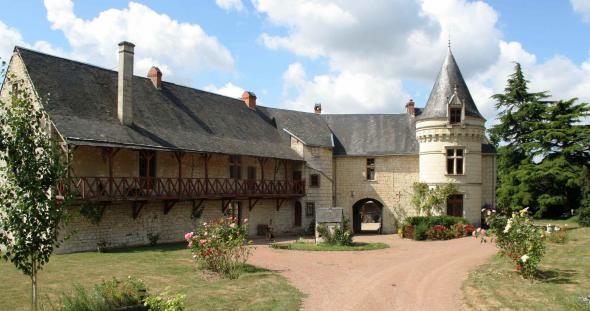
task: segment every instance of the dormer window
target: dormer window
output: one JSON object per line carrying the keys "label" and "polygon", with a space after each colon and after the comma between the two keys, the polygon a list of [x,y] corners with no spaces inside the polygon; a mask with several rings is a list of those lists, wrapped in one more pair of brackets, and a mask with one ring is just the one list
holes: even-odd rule
{"label": "dormer window", "polygon": [[461,108],[450,108],[449,116],[449,120],[451,124],[457,124],[461,123],[461,115],[462,113]]}

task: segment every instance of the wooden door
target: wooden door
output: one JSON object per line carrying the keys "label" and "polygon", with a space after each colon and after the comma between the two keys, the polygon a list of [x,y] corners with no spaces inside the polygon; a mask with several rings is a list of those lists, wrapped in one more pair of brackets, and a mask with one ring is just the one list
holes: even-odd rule
{"label": "wooden door", "polygon": [[458,194],[460,195],[451,195],[447,200],[447,215],[455,216],[459,217],[463,217],[463,195]]}
{"label": "wooden door", "polygon": [[300,202],[298,201],[295,202],[294,211],[294,226],[296,227],[300,227],[302,224],[302,207]]}

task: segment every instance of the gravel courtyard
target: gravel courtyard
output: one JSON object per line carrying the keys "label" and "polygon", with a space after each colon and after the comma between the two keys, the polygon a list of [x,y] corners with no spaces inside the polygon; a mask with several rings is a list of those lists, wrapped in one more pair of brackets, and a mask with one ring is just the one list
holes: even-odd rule
{"label": "gravel courtyard", "polygon": [[469,271],[479,265],[496,252],[495,246],[488,244],[482,244],[475,238],[466,238],[444,241],[431,241],[419,242],[403,239],[393,235],[355,236],[356,242],[382,242],[390,244],[390,248],[381,250],[356,252],[323,252],[276,250],[264,245],[257,245],[249,262],[255,265],[278,271],[288,278],[292,284],[306,295],[303,306],[306,310],[462,310],[463,306],[460,288]]}

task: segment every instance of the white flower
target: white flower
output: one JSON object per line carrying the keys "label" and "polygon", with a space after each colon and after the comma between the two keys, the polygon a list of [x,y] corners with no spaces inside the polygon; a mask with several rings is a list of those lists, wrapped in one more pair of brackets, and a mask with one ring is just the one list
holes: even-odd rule
{"label": "white flower", "polygon": [[527,263],[526,262],[529,258],[529,256],[525,254],[525,256],[524,254],[521,258],[521,260],[523,263]]}

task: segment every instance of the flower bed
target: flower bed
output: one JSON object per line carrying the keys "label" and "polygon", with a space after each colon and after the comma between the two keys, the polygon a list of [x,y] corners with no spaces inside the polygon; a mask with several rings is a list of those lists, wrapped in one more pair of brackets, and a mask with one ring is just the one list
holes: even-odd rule
{"label": "flower bed", "polygon": [[474,230],[474,226],[469,224],[466,219],[460,217],[448,216],[417,216],[415,217],[408,217],[405,224],[402,229],[402,236],[405,238],[410,238],[416,240],[445,240],[464,237],[471,235]]}

